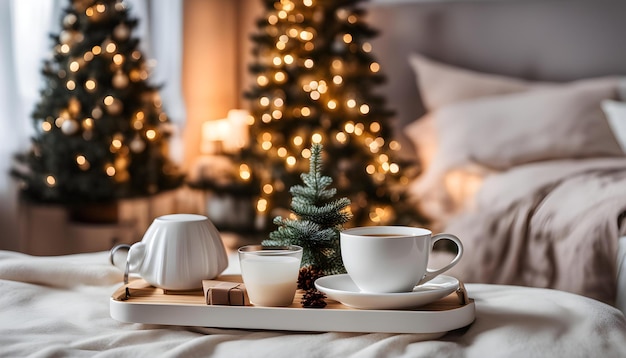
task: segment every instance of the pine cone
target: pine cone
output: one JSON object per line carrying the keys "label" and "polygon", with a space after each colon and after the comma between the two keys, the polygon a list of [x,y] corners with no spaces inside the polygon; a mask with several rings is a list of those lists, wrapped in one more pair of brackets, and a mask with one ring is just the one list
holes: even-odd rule
{"label": "pine cone", "polygon": [[317,279],[325,275],[321,270],[320,270],[313,266],[307,266],[300,268],[298,278],[298,284],[297,288],[301,289],[306,291],[315,289],[314,282]]}
{"label": "pine cone", "polygon": [[315,289],[311,289],[306,291],[303,296],[301,301],[302,307],[307,308],[324,308],[327,304],[324,299],[326,298],[325,294]]}

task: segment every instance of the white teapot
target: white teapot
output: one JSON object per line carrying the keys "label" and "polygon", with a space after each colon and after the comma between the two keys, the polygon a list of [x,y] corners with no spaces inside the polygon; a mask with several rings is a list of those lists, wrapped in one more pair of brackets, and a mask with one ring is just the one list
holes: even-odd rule
{"label": "white teapot", "polygon": [[218,231],[210,220],[205,216],[193,214],[172,214],[159,217],[155,219],[145,233],[141,241],[132,245],[128,253],[127,262],[129,272],[139,274],[145,281],[154,286],[169,290],[188,290],[202,287],[202,280],[215,278],[227,268],[228,262],[226,251]]}

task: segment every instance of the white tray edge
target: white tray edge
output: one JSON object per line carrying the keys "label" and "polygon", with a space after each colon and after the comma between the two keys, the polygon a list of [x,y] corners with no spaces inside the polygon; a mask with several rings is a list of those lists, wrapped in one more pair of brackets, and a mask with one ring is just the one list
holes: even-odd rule
{"label": "white tray edge", "polygon": [[364,310],[312,309],[305,309],[240,306],[210,306],[175,304],[149,304],[120,301],[110,298],[110,314],[113,319],[124,322],[135,323],[224,328],[255,329],[297,331],[395,333],[437,333],[446,332],[466,326],[473,322],[475,317],[475,303],[473,302],[459,308],[443,311]]}

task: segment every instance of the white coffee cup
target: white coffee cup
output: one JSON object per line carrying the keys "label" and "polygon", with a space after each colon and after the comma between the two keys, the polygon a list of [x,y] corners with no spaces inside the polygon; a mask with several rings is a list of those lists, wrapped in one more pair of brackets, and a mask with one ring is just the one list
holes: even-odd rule
{"label": "white coffee cup", "polygon": [[[441,234],[433,235],[428,229],[403,226],[373,226],[353,228],[345,230],[340,233],[340,244],[342,260],[348,274],[362,292],[383,293],[410,292],[415,286],[426,282],[449,269],[459,262],[463,253],[463,247],[461,242],[456,236],[449,234]],[[433,269],[427,268],[429,258],[434,242],[444,239],[454,242],[458,250],[456,255],[450,263],[439,269]]]}

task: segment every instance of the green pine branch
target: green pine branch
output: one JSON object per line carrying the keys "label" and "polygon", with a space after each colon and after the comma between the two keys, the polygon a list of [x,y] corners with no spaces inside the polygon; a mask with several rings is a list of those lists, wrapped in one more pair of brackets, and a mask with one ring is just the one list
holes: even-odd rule
{"label": "green pine branch", "polygon": [[352,214],[347,210],[350,204],[350,200],[346,198],[333,199],[337,191],[333,188],[328,188],[332,183],[332,178],[322,175],[323,166],[322,159],[322,144],[312,144],[309,172],[300,175],[304,185],[295,185],[289,190],[292,195],[291,209],[296,218],[288,218],[276,217],[273,222],[279,227],[269,235],[269,239],[262,242],[264,246],[274,246],[297,245],[303,247],[302,267],[313,266],[325,274],[333,274],[346,272],[341,259],[339,240],[339,233],[345,224],[352,218]]}

